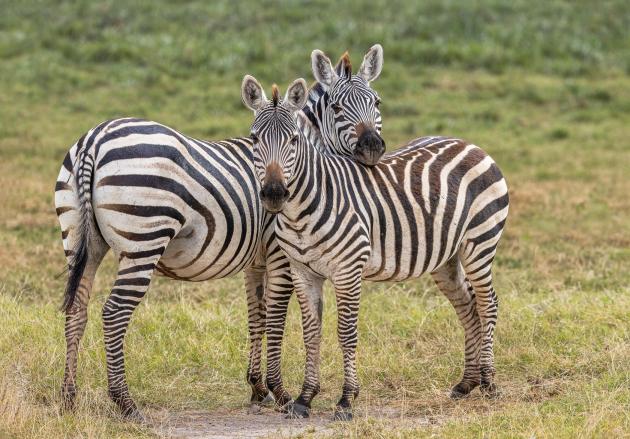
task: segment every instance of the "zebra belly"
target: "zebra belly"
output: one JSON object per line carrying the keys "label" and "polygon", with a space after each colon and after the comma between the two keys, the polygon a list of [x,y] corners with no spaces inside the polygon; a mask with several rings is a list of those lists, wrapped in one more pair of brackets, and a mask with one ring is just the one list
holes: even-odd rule
{"label": "zebra belly", "polygon": [[[362,279],[373,281],[403,281],[419,277],[423,275],[434,271],[446,262],[450,256],[445,256],[439,261],[429,265],[425,268],[422,262],[417,262],[413,265],[406,263],[396,263],[396,259],[397,255],[393,252],[384,256],[380,254],[376,255],[372,254],[365,267],[362,274]],[[409,261],[411,253],[406,249],[403,248],[398,256],[403,261]]]}
{"label": "zebra belly", "polygon": [[[171,192],[157,188],[102,185],[96,184],[93,195],[95,214],[101,233],[118,258],[125,255],[130,257],[154,249],[162,248],[163,252],[157,270],[160,274],[177,279],[196,281],[225,277],[241,271],[251,263],[260,247],[259,212],[255,212],[253,218],[244,218],[228,206],[220,206],[217,200],[205,194],[197,194],[200,207],[194,208]],[[227,209],[230,213],[230,220],[222,212]]]}

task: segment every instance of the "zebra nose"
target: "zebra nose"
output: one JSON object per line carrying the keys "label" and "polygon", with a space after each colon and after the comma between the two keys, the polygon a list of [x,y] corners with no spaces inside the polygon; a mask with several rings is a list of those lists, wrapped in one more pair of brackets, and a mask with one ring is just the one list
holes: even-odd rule
{"label": "zebra nose", "polygon": [[357,144],[354,153],[356,160],[366,165],[371,166],[376,165],[385,151],[386,147],[385,143],[381,136],[373,128],[362,132],[357,141]]}
{"label": "zebra nose", "polygon": [[271,181],[264,184],[260,192],[260,197],[264,207],[269,211],[274,213],[281,210],[285,202],[289,197],[290,193],[287,187],[281,182],[275,181]]}
{"label": "zebra nose", "polygon": [[266,185],[260,190],[259,194],[260,198],[266,200],[279,199],[284,201],[288,198],[290,194],[289,190],[285,187],[279,187],[275,184],[271,185]]}

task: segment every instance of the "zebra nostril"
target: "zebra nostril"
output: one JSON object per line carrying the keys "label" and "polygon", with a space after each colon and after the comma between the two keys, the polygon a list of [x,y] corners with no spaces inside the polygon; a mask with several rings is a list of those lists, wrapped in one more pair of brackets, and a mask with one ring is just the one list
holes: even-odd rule
{"label": "zebra nostril", "polygon": [[288,198],[290,194],[289,190],[286,187],[284,190],[284,198]]}

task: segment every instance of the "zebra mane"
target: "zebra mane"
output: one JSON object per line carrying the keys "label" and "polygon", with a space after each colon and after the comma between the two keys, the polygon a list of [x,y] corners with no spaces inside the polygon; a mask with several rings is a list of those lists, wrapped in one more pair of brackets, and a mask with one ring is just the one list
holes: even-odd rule
{"label": "zebra mane", "polygon": [[276,84],[273,84],[272,87],[272,102],[274,107],[277,107],[279,100],[279,92],[278,88]]}
{"label": "zebra mane", "polygon": [[312,122],[304,112],[296,112],[297,124],[300,131],[311,145],[315,146],[318,151],[325,153],[328,151],[318,126],[312,123]]}
{"label": "zebra mane", "polygon": [[335,68],[336,73],[340,76],[343,74],[346,78],[350,78],[352,75],[352,67],[348,51],[345,51],[343,55],[340,58]]}

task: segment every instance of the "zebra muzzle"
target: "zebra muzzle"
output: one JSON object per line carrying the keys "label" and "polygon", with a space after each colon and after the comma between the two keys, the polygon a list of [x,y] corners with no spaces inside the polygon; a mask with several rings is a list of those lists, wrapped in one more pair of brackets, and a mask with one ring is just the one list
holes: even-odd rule
{"label": "zebra muzzle", "polygon": [[385,152],[386,148],[385,142],[375,129],[364,129],[359,136],[354,152],[355,160],[361,163],[369,166],[373,166],[377,164],[382,156]]}
{"label": "zebra muzzle", "polygon": [[276,213],[280,211],[284,205],[290,194],[288,189],[282,182],[276,181],[272,181],[264,184],[260,193],[260,197],[264,208],[269,212]]}

